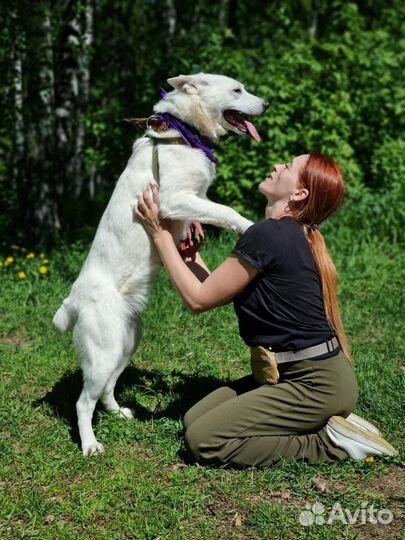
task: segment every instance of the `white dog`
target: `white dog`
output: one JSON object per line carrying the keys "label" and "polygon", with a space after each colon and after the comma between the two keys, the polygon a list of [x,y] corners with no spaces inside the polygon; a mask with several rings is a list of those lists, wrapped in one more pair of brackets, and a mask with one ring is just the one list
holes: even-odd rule
{"label": "white dog", "polygon": [[[87,456],[103,451],[103,445],[96,440],[92,427],[92,418],[96,402],[100,399],[106,408],[131,419],[134,415],[130,409],[120,407],[114,398],[114,389],[118,378],[127,365],[141,338],[141,315],[154,279],[161,264],[159,256],[143,225],[133,217],[133,206],[144,189],[158,181],[160,185],[160,203],[162,216],[178,221],[176,240],[180,240],[187,224],[193,220],[226,228],[242,234],[252,223],[230,208],[210,201],[205,196],[214,176],[215,164],[205,141],[215,141],[230,130],[239,134],[248,133],[256,140],[260,139],[256,129],[243,115],[260,115],[267,109],[268,103],[246,91],[241,83],[221,75],[198,74],[172,78],[167,81],[174,89],[154,106],[155,115],[171,116],[194,128],[194,134],[200,134],[200,147],[189,146],[178,130],[164,123],[166,130],[155,129],[151,120],[144,136],[137,140],[126,168],[119,179],[100,223],[86,261],[70,293],[56,313],[53,320],[55,327],[62,332],[74,327],[74,342],[82,358],[84,385],[76,407],[83,454]],[[155,171],[158,162],[158,176]]]}

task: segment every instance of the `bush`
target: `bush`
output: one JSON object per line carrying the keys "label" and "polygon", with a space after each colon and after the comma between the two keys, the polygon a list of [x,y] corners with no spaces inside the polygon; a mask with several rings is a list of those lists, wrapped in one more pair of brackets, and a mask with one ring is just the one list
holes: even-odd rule
{"label": "bush", "polygon": [[[80,164],[84,172],[76,190],[71,187],[72,173],[59,155],[48,152],[46,160],[38,160],[58,172],[58,177],[50,175],[51,190],[41,175],[38,190],[30,191],[30,179],[35,170],[31,162],[23,159],[21,179],[15,177],[15,116],[13,96],[13,57],[7,51],[21,26],[27,38],[38,39],[36,24],[25,10],[5,10],[5,23],[0,34],[0,71],[4,72],[4,88],[0,93],[0,101],[4,110],[4,127],[0,128],[0,198],[6,208],[0,219],[0,227],[9,230],[14,242],[20,229],[29,235],[27,221],[21,226],[21,213],[38,203],[35,199],[41,193],[43,208],[50,208],[59,216],[65,236],[67,231],[73,239],[80,235],[84,224],[95,226],[130,153],[134,132],[122,127],[121,119],[130,116],[145,116],[150,114],[166,78],[180,73],[213,72],[232,76],[244,82],[249,90],[270,101],[272,107],[256,122],[264,140],[258,145],[250,140],[232,135],[222,141],[217,152],[221,164],[210,196],[248,215],[260,214],[264,202],[255,188],[275,162],[283,162],[300,153],[311,151],[326,152],[341,163],[348,185],[347,224],[367,223],[376,234],[399,240],[404,215],[398,203],[404,191],[401,178],[403,149],[403,115],[405,89],[400,76],[404,68],[404,34],[399,0],[359,2],[338,0],[260,2],[256,0],[214,3],[203,0],[193,3],[170,2],[167,13],[157,1],[145,2],[98,2],[94,12],[94,37],[92,53],[90,100],[80,119],[87,130]],[[64,50],[63,31],[70,9],[62,4],[51,15],[54,34],[55,64]],[[39,88],[32,88],[24,103],[27,119],[36,112],[30,106],[39,99]],[[41,65],[27,66],[26,74],[37,74]],[[47,146],[38,133],[34,148]],[[60,200],[48,202],[60,192],[64,195]],[[56,65],[54,76],[64,66]],[[36,212],[47,218],[49,211]]]}
{"label": "bush", "polygon": [[[398,75],[403,67],[403,34],[394,17],[395,7],[386,6],[386,10],[377,16],[371,8],[367,15],[361,12],[356,4],[334,2],[330,13],[321,2],[319,6],[319,17],[324,22],[315,38],[310,38],[306,25],[310,19],[311,8],[303,4],[300,20],[296,19],[290,5],[267,7],[267,22],[257,14],[246,13],[255,23],[255,39],[233,34],[229,29],[223,33],[212,31],[196,63],[191,55],[184,71],[195,72],[201,71],[223,73],[243,81],[250,91],[268,100],[271,106],[267,113],[255,121],[263,139],[259,145],[250,140],[232,135],[222,141],[217,153],[220,161],[216,181],[211,190],[212,198],[231,205],[237,210],[250,216],[262,214],[263,199],[256,187],[275,163],[283,163],[299,153],[318,151],[329,154],[341,164],[348,186],[347,202],[340,216],[346,227],[353,227],[352,234],[363,226],[365,235],[385,237],[395,240],[401,239],[404,222],[404,210],[399,201],[404,200],[404,167],[403,118],[401,114],[404,103],[405,90]],[[271,37],[265,37],[264,27],[269,28],[269,20],[272,28]],[[239,46],[244,38],[251,47]]]}

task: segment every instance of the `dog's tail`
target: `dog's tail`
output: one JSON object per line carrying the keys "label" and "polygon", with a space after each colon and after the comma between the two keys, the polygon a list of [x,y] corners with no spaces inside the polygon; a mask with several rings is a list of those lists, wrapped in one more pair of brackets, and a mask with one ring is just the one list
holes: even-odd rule
{"label": "dog's tail", "polygon": [[67,300],[65,300],[55,314],[53,318],[53,324],[58,331],[62,333],[66,332],[67,330],[71,329],[75,322],[76,317],[73,316],[72,310],[68,307]]}

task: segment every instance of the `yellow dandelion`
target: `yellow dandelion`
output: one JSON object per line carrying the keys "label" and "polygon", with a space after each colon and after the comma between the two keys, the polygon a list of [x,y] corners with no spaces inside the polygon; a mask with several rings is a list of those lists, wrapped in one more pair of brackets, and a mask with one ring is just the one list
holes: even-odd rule
{"label": "yellow dandelion", "polygon": [[13,244],[11,245],[11,249],[17,251],[21,249],[20,246]]}
{"label": "yellow dandelion", "polygon": [[39,269],[39,273],[42,275],[44,275],[48,273],[48,268],[45,266],[41,266]]}
{"label": "yellow dandelion", "polygon": [[373,456],[370,456],[365,459],[366,462],[371,464],[372,463],[376,460],[375,459]]}
{"label": "yellow dandelion", "polygon": [[31,252],[27,255],[26,254],[26,258],[29,259],[34,259],[35,257],[35,253]]}
{"label": "yellow dandelion", "polygon": [[21,280],[25,280],[27,278],[27,274],[26,276],[25,272],[21,271],[19,272],[18,273],[18,278]]}
{"label": "yellow dandelion", "polygon": [[12,265],[15,261],[14,257],[7,257],[6,262],[5,260],[4,266],[8,267],[8,266]]}
{"label": "yellow dandelion", "polygon": [[44,259],[43,262],[44,265],[49,265],[50,261],[48,259]]}

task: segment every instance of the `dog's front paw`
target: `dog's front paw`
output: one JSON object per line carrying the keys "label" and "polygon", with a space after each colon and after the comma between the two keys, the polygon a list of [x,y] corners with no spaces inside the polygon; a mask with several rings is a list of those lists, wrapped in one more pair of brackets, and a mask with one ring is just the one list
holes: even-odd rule
{"label": "dog's front paw", "polygon": [[104,453],[104,448],[102,444],[95,440],[93,443],[85,444],[83,444],[82,448],[83,456],[85,457],[89,457],[95,455]]}
{"label": "dog's front paw", "polygon": [[135,416],[135,411],[132,409],[124,407],[120,407],[119,412],[118,410],[119,415],[128,419],[133,419]]}
{"label": "dog's front paw", "polygon": [[243,221],[239,224],[237,231],[239,234],[243,234],[250,226],[254,224],[253,222],[247,219],[243,218]]}

